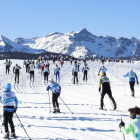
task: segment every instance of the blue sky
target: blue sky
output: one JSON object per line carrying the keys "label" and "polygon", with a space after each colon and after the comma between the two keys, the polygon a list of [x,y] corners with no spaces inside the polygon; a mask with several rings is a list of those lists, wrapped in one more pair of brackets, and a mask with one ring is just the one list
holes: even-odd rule
{"label": "blue sky", "polygon": [[58,32],[65,33],[73,31],[79,31],[84,28],[93,34],[98,36],[103,35],[107,35],[117,37],[115,38],[122,37],[130,38],[133,36],[140,40],[140,9],[139,11],[140,0],[82,0],[0,0],[0,34],[12,40],[19,37],[30,38],[37,36],[39,37],[43,37],[50,33],[54,32]]}

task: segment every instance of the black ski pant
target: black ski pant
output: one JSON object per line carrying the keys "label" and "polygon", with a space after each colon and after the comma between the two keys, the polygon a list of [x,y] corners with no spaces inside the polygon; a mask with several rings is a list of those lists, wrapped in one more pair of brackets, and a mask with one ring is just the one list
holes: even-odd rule
{"label": "black ski pant", "polygon": [[74,85],[75,83],[75,78],[77,81],[78,84],[78,73],[76,72],[74,72]]}
{"label": "black ski pant", "polygon": [[55,64],[55,59],[53,59],[53,63]]}
{"label": "black ski pant", "polygon": [[[6,134],[8,132],[9,132],[8,126],[8,122],[10,124],[11,132],[12,133],[16,132],[15,131],[13,122],[12,118],[13,120],[13,112],[8,112],[4,110],[3,114],[4,118],[4,125]],[[14,108],[14,107],[13,106],[13,108]]]}
{"label": "black ski pant", "polygon": [[52,95],[52,99],[53,107],[55,108],[57,106],[59,108],[58,100],[57,102],[59,95],[60,97],[60,93],[53,93]]}
{"label": "black ski pant", "polygon": [[83,80],[85,80],[85,77],[87,81],[87,71],[84,71],[84,75]]}
{"label": "black ski pant", "polygon": [[9,66],[6,66],[6,75],[8,73],[9,75]]}
{"label": "black ski pant", "polygon": [[29,64],[26,64],[26,72],[30,73],[29,72]]}
{"label": "black ski pant", "polygon": [[34,71],[30,71],[30,82],[33,76],[33,82],[34,80]]}
{"label": "black ski pant", "polygon": [[61,63],[61,67],[63,67],[63,63]]}
{"label": "black ski pant", "polygon": [[135,82],[129,82],[130,88],[132,93],[134,93],[134,88]]}
{"label": "black ski pant", "polygon": [[106,92],[106,90],[102,90],[101,95],[101,107],[102,109],[104,104],[103,100],[106,93],[107,93],[112,102],[114,106],[114,109],[116,107],[116,103],[113,97],[112,96],[111,90],[107,90]]}
{"label": "black ski pant", "polygon": [[71,60],[71,64],[72,66],[72,62]]}
{"label": "black ski pant", "polygon": [[19,82],[19,72],[15,72],[15,81],[17,81],[18,80]]}
{"label": "black ski pant", "polygon": [[49,73],[48,72],[44,72],[44,81],[46,81],[46,78],[48,82],[48,77]]}

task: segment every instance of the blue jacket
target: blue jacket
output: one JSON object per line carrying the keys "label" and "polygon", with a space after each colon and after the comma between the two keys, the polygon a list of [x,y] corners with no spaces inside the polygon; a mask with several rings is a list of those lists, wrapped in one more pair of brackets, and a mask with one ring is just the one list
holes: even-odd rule
{"label": "blue jacket", "polygon": [[55,75],[56,74],[59,73],[60,67],[56,67],[54,70]]}
{"label": "blue jacket", "polygon": [[14,106],[14,108],[7,108],[9,107],[3,109],[8,112],[13,112],[15,107],[16,109],[18,105],[18,101],[17,97],[16,97],[14,92],[10,91],[4,91],[3,94],[0,95],[0,101],[2,98],[2,102],[3,106]]}
{"label": "blue jacket", "polygon": [[89,69],[89,67],[85,66],[84,68],[83,66],[82,73],[84,71],[88,71]]}
{"label": "blue jacket", "polygon": [[101,70],[103,72],[106,73],[107,69],[107,68],[103,66],[99,69],[99,73],[98,71],[99,74]]}
{"label": "blue jacket", "polygon": [[57,82],[51,81],[51,83],[47,86],[46,90],[48,91],[49,89],[54,93],[60,93],[61,92],[61,88],[59,84]]}
{"label": "blue jacket", "polygon": [[72,76],[74,72],[79,72],[79,68],[78,67],[74,67],[72,70]]}
{"label": "blue jacket", "polygon": [[131,71],[129,72],[125,75],[122,77],[127,77],[128,75],[129,79],[129,82],[135,82],[135,77],[138,82],[138,78],[135,72]]}

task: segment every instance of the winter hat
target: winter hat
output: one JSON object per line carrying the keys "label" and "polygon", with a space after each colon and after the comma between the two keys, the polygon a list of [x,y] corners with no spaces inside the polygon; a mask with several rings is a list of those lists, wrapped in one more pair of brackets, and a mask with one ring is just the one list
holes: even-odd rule
{"label": "winter hat", "polygon": [[5,90],[8,91],[12,90],[11,89],[11,84],[9,83],[8,82],[5,86]]}

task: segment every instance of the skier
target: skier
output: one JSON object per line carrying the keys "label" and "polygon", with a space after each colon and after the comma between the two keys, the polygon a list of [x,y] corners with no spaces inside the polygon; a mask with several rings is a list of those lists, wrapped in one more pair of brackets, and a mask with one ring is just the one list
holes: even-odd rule
{"label": "skier", "polygon": [[134,140],[140,140],[140,108],[136,106],[137,107],[131,108],[130,107],[128,111],[130,112],[130,116],[131,120],[129,123],[128,127],[126,129],[125,124],[122,120],[119,125],[119,126],[121,130],[124,134],[130,134],[128,133],[132,132]]}
{"label": "skier", "polygon": [[37,68],[38,66],[38,73],[40,73],[41,68],[41,64],[38,60]]}
{"label": "skier", "polygon": [[77,64],[75,64],[75,66],[72,70],[72,74],[74,79],[73,83],[74,82],[75,85],[75,78],[77,81],[77,85],[78,83],[78,74],[79,70]]}
{"label": "skier", "polygon": [[101,72],[106,73],[107,69],[106,66],[105,68],[103,64],[102,67],[100,67],[98,74],[99,77],[100,73]]}
{"label": "skier", "polygon": [[48,60],[47,61],[46,65],[48,66],[48,69],[50,64]]}
{"label": "skier", "polygon": [[35,64],[35,60],[33,58],[31,62],[33,64]]}
{"label": "skier", "polygon": [[7,139],[9,138],[9,134],[8,123],[10,124],[11,132],[11,137],[15,137],[14,138],[16,137],[13,121],[13,113],[16,113],[17,108],[18,104],[18,101],[16,96],[14,92],[11,91],[11,84],[9,83],[8,82],[5,86],[5,90],[0,96],[0,100],[2,101],[3,107],[3,116],[4,120],[5,136],[3,138]]}
{"label": "skier", "polygon": [[89,66],[88,68],[86,63],[82,70],[82,72],[84,72],[83,82],[85,79],[86,76],[86,83],[87,81],[87,75],[89,68]]}
{"label": "skier", "polygon": [[12,64],[12,63],[9,59],[9,70],[10,72],[10,68]]}
{"label": "skier", "polygon": [[45,65],[43,61],[41,64],[41,76],[44,72],[44,67]]}
{"label": "skier", "polygon": [[57,63],[56,66],[54,70],[54,75],[56,75],[56,81],[57,83],[57,78],[58,76],[58,81],[60,81],[60,74],[59,70],[60,72],[60,67],[58,67]]}
{"label": "skier", "polygon": [[55,61],[56,59],[54,55],[53,54],[53,62],[55,65]]}
{"label": "skier", "polygon": [[103,104],[104,106],[103,100],[106,93],[107,93],[109,97],[112,101],[114,106],[114,110],[116,110],[117,106],[115,101],[113,97],[112,98],[112,94],[110,86],[110,82],[109,78],[104,75],[106,75],[104,71],[101,73],[101,76],[99,80],[99,93],[101,89],[101,83],[102,85],[101,100],[101,104],[99,109],[103,109]]}
{"label": "skier", "polygon": [[29,60],[27,60],[26,65],[26,73],[29,73]]}
{"label": "skier", "polygon": [[9,63],[7,59],[5,63],[4,63],[6,67],[6,75],[8,73],[9,75]]}
{"label": "skier", "polygon": [[81,64],[79,59],[78,64],[78,69],[79,69]]}
{"label": "skier", "polygon": [[[15,83],[16,83],[16,81],[19,83],[19,69],[21,69],[21,67],[20,66],[18,66],[18,64],[17,64],[13,67],[13,73],[15,73]],[[17,80],[18,80],[18,81]]]}
{"label": "skier", "polygon": [[47,78],[47,84],[48,82],[48,76],[50,72],[49,69],[48,65],[46,63],[44,70],[44,84]]}
{"label": "skier", "polygon": [[130,72],[129,72],[125,75],[122,77],[127,77],[128,75],[129,79],[129,83],[132,95],[130,96],[134,97],[135,95],[134,89],[135,79],[136,77],[137,83],[138,84],[139,84],[137,74],[134,72],[133,72],[132,68],[130,68]]}
{"label": "skier", "polygon": [[34,81],[34,70],[35,66],[34,66],[33,62],[29,65],[30,73],[30,83],[33,76],[33,83]]}
{"label": "skier", "polygon": [[54,107],[53,113],[57,113],[56,112],[60,113],[59,105],[58,100],[57,102],[59,95],[60,97],[61,87],[57,82],[54,82],[53,78],[49,78],[49,83],[50,83],[47,87],[46,89],[48,92],[49,88],[52,92],[52,97],[53,109]]}
{"label": "skier", "polygon": [[23,69],[26,65],[26,61],[24,59],[23,64]]}
{"label": "skier", "polygon": [[64,61],[63,62],[63,57],[60,58],[61,67],[63,67]]}
{"label": "skier", "polygon": [[71,66],[72,64],[72,59],[70,58]]}

